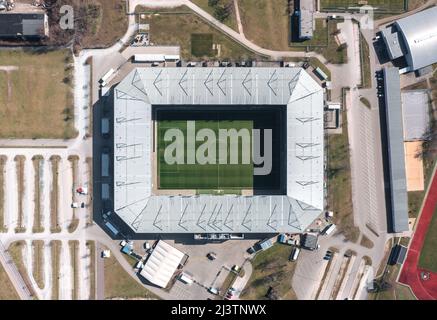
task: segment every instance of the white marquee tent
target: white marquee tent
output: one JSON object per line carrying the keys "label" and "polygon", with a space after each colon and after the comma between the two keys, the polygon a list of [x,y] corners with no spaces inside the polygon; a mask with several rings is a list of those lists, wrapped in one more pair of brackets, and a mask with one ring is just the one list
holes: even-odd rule
{"label": "white marquee tent", "polygon": [[140,274],[146,279],[152,283],[163,288],[165,288],[180,264],[185,254],[163,241],[161,239],[157,244],[146,263]]}

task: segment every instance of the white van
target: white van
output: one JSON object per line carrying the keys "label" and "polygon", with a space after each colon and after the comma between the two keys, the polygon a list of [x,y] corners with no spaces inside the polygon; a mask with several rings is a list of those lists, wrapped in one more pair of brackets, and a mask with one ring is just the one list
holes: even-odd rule
{"label": "white van", "polygon": [[290,257],[290,261],[295,261],[297,260],[300,253],[300,249],[296,247],[297,248],[294,248],[292,252]]}
{"label": "white van", "polygon": [[194,284],[192,283],[194,282],[190,275],[186,274],[187,273],[183,273],[179,276],[179,280],[188,285]]}

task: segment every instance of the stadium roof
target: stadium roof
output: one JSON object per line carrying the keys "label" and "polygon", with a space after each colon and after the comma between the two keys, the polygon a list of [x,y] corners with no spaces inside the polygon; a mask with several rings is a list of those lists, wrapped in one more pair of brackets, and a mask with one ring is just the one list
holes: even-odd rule
{"label": "stadium roof", "polygon": [[413,70],[417,70],[437,62],[437,7],[433,7],[399,20],[396,23],[397,27],[401,32],[407,49],[406,58],[408,64]]}
{"label": "stadium roof", "polygon": [[408,221],[408,207],[404,150],[403,137],[402,107],[401,104],[400,79],[399,68],[384,68],[384,75],[385,96],[386,108],[386,119],[388,142],[388,150],[390,174],[391,198],[391,226],[394,232],[401,232],[409,230]]}
{"label": "stadium roof", "polygon": [[[323,90],[302,68],[140,68],[132,71],[114,90],[114,211],[137,233],[231,233],[302,232],[324,209]],[[233,105],[287,105],[287,195],[281,196],[258,195],[254,196],[220,195],[174,196],[153,196],[152,161],[152,105]]]}

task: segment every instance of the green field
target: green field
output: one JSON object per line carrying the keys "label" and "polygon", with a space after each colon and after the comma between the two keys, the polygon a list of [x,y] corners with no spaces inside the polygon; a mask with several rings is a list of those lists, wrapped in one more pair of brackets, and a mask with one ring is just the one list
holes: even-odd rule
{"label": "green field", "polygon": [[426,235],[424,244],[420,255],[419,264],[420,267],[433,272],[437,272],[437,252],[436,248],[437,242],[437,209],[433,212],[433,216]]}
{"label": "green field", "polygon": [[191,34],[191,52],[193,56],[199,57],[208,56],[212,56],[216,54],[212,49],[213,45],[213,35],[210,33],[194,33],[196,34]]}
{"label": "green field", "polygon": [[[213,130],[217,138],[216,164],[187,164],[187,154],[189,153],[187,139],[184,139],[184,164],[168,164],[164,158],[165,149],[175,141],[164,141],[164,135],[167,130],[176,128],[181,130],[186,138],[187,126],[187,120],[163,120],[158,122],[158,174],[159,182],[158,184],[160,189],[199,189],[222,190],[224,194],[228,190],[233,190],[232,193],[239,193],[243,189],[251,189],[253,186],[253,165],[250,159],[250,164],[242,164],[241,139],[239,139],[238,154],[238,164],[218,164],[219,155],[218,146],[220,142],[219,137],[219,129],[230,129],[234,128],[238,131],[242,129],[247,129],[251,135],[253,125],[253,121],[209,120],[199,120],[195,121],[196,133],[201,129],[208,128]],[[195,144],[196,151],[204,142],[198,140]],[[228,159],[227,163],[230,163],[230,152],[229,148],[230,144],[228,138]]]}

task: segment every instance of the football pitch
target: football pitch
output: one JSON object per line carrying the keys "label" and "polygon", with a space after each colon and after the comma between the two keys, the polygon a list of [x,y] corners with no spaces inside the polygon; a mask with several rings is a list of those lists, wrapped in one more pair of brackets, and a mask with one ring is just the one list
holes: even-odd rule
{"label": "football pitch", "polygon": [[[158,189],[187,189],[203,190],[208,190],[225,193],[239,193],[243,189],[253,189],[253,171],[252,156],[249,164],[243,164],[242,155],[241,139],[239,139],[238,154],[238,164],[230,164],[229,138],[228,141],[228,164],[219,164],[219,154],[218,150],[219,138],[219,129],[247,129],[252,136],[253,121],[247,120],[240,120],[236,121],[228,120],[196,120],[195,125],[196,133],[202,129],[211,129],[217,138],[216,164],[187,164],[187,154],[191,152],[195,152],[205,141],[195,141],[195,150],[188,150],[187,127],[187,120],[161,120],[157,122],[157,135]],[[174,141],[164,141],[165,132],[170,129],[178,129],[183,132],[184,140],[184,164],[168,164],[164,156],[166,148]]]}

